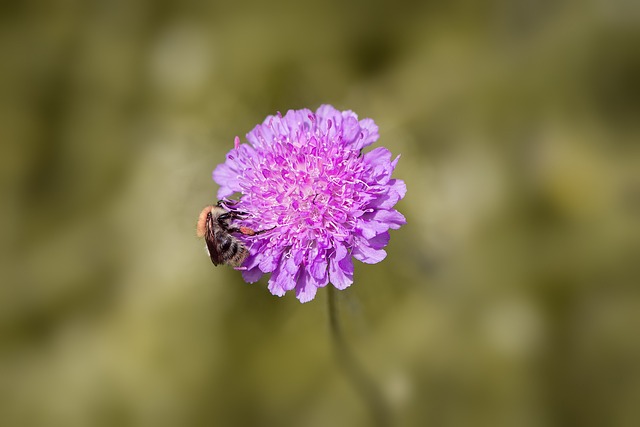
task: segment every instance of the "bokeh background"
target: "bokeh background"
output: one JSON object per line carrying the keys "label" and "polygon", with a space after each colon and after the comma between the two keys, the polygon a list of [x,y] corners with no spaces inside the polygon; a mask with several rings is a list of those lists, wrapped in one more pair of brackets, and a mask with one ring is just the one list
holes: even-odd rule
{"label": "bokeh background", "polygon": [[355,285],[339,294],[340,314],[351,349],[387,398],[398,426],[638,426],[640,419],[640,9],[637,2],[600,0],[387,1],[324,2],[72,0],[5,2],[0,7],[0,55],[0,425],[13,426],[368,426],[371,422],[366,407],[335,365],[329,336],[326,289],[304,306],[292,294],[280,299],[269,294],[264,281],[248,286],[231,268],[213,268],[193,230],[199,209],[216,199],[211,173],[234,143],[271,113],[327,103],[375,119],[381,128],[380,144],[403,156],[394,175],[406,181],[409,193],[398,206],[409,224],[392,234],[386,261],[376,265],[356,264]]}

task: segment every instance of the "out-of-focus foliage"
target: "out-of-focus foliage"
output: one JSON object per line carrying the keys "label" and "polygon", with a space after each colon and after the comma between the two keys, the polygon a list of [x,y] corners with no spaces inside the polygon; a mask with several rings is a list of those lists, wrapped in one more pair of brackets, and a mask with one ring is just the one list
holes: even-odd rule
{"label": "out-of-focus foliage", "polygon": [[381,386],[393,409],[396,426],[640,426],[640,67],[640,7],[633,1],[518,0],[429,2],[335,1],[316,2],[76,1],[4,2],[0,16],[0,194],[0,424],[11,426],[186,426],[196,425],[365,426],[370,421],[362,403],[333,364],[324,289],[313,302],[301,306],[291,294],[282,299],[269,295],[264,282],[247,286],[231,268],[213,268],[193,230],[198,211],[216,198],[210,173],[234,142],[270,113],[328,103],[377,120],[382,144],[403,155],[395,174],[407,182],[408,195],[398,206],[410,223],[393,234],[386,261],[376,265],[356,265],[355,285],[339,294],[347,336],[358,358]]}

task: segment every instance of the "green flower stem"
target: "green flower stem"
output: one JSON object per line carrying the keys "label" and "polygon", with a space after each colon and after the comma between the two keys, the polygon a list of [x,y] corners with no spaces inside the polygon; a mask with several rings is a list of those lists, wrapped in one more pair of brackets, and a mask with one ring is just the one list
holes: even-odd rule
{"label": "green flower stem", "polygon": [[337,290],[329,283],[328,290],[328,306],[331,335],[336,359],[338,364],[355,390],[361,397],[364,401],[373,419],[373,425],[380,427],[388,427],[390,424],[390,413],[386,401],[378,388],[357,362],[353,355],[349,350],[342,331],[338,317],[337,298]]}

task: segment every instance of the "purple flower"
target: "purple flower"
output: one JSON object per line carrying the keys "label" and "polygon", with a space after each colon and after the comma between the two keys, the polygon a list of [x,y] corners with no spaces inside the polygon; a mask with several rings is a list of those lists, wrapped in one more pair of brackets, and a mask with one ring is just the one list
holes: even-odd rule
{"label": "purple flower", "polygon": [[393,208],[406,192],[405,182],[390,178],[400,156],[392,160],[391,152],[382,146],[363,154],[362,149],[378,140],[378,128],[372,119],[359,120],[353,111],[339,111],[329,105],[323,105],[315,113],[306,109],[288,111],[285,116],[269,116],[246,136],[250,144],[242,144],[236,136],[235,147],[228,153],[225,163],[218,166],[213,173],[213,178],[220,186],[218,198],[223,199],[237,193],[242,195],[237,203],[228,203],[227,208],[249,213],[240,224],[255,230],[274,229],[254,236],[240,236],[251,252],[244,264],[243,278],[251,284],[264,274],[271,273],[268,288],[275,295],[282,296],[293,289],[301,303],[314,299],[318,288],[326,286],[330,282],[338,289],[344,289],[353,283],[353,258],[365,263],[373,264],[382,261],[387,254],[383,249],[389,242],[389,229],[397,229],[406,222],[404,216]]}

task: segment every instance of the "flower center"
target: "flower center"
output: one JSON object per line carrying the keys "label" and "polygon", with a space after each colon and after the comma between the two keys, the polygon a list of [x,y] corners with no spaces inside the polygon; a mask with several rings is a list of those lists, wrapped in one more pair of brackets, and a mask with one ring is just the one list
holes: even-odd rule
{"label": "flower center", "polygon": [[354,213],[363,205],[359,195],[364,185],[360,177],[364,168],[359,152],[347,149],[338,149],[338,145],[318,138],[311,138],[304,143],[293,144],[285,141],[272,145],[269,150],[259,154],[260,163],[247,168],[240,183],[248,203],[254,209],[253,214],[258,215],[261,227],[279,227],[296,236],[281,236],[286,240],[295,241],[306,235],[306,240],[314,240],[325,241],[330,238],[343,240],[348,238],[355,227]]}

